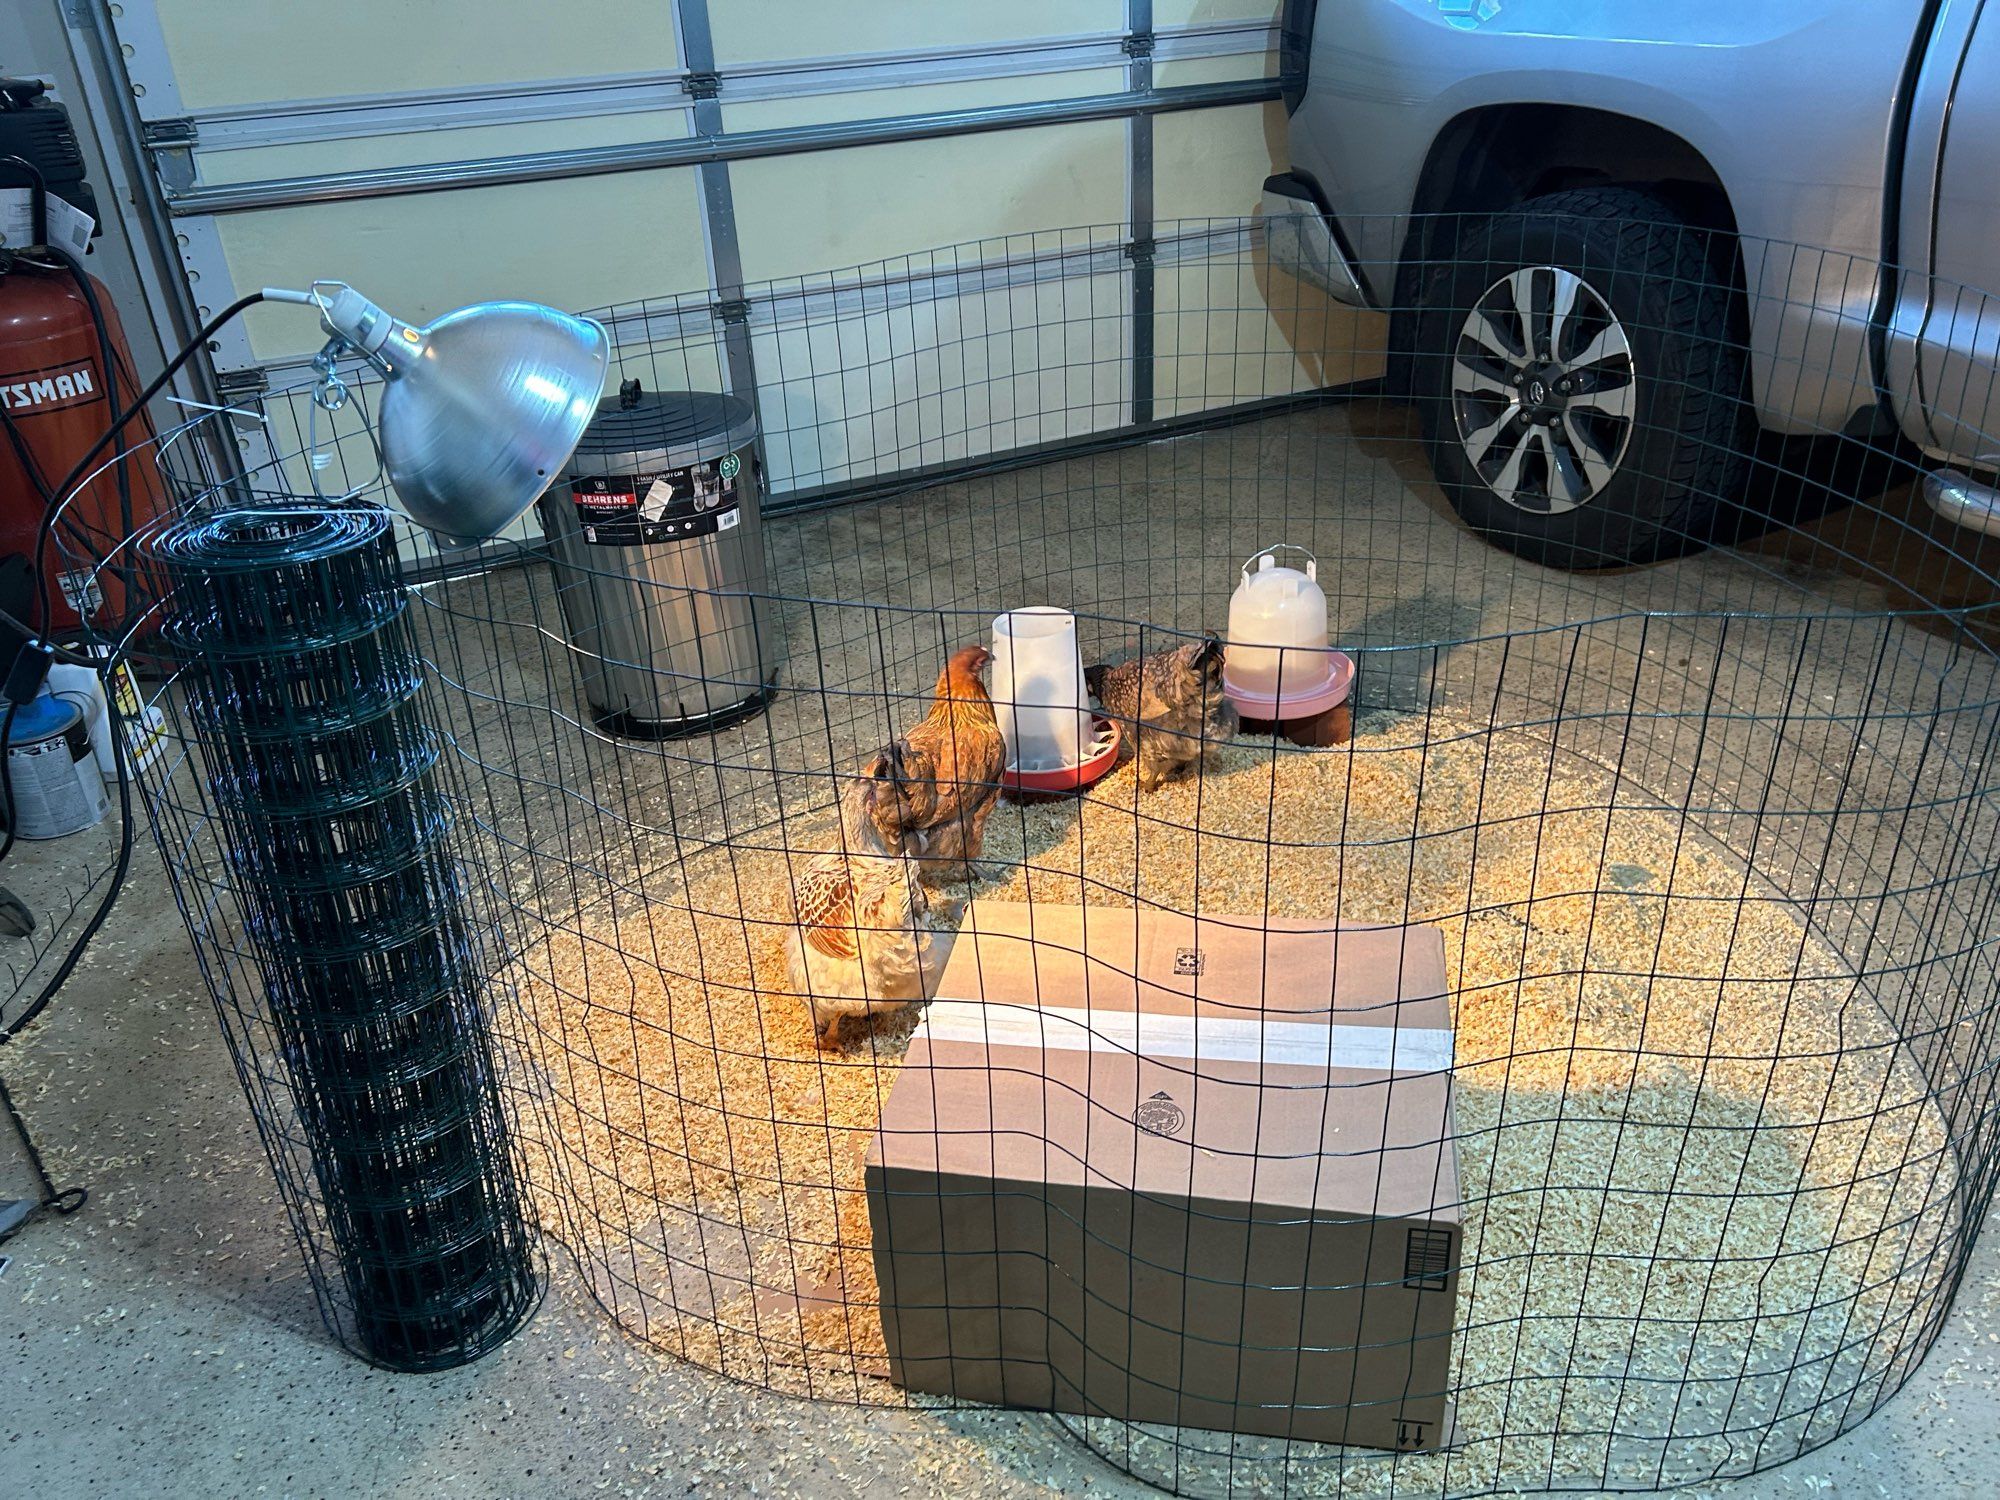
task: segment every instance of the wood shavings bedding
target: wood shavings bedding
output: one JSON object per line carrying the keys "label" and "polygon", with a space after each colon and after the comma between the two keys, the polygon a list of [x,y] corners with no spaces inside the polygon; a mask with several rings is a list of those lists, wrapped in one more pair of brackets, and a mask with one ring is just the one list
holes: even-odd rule
{"label": "wood shavings bedding", "polygon": [[[1364,722],[1349,749],[1307,752],[1239,742],[1204,777],[1140,799],[1127,765],[1080,801],[998,811],[985,854],[1009,868],[977,893],[990,898],[1435,924],[1444,929],[1457,1032],[1456,1113],[1466,1220],[1456,1357],[1457,1444],[1448,1452],[1398,1456],[1067,1420],[1125,1465],[1200,1492],[1206,1464],[1218,1490],[1443,1492],[1601,1477],[1628,1484],[1750,1468],[1865,1414],[1941,1295],[1956,1179],[1943,1121],[1890,1023],[1800,911],[1686,819],[1594,764],[1521,734],[1431,719],[1423,746],[1388,721]],[[885,1377],[861,1165],[916,1015],[885,1017],[832,1059],[815,1054],[806,1008],[788,992],[783,954],[790,860],[838,843],[830,814],[790,822],[791,848],[711,850],[669,897],[597,913],[524,957],[520,978],[527,1048],[541,1072],[540,1138],[529,1144],[545,1214],[617,1318],[661,1347],[735,1377],[816,1397],[903,1402]]]}

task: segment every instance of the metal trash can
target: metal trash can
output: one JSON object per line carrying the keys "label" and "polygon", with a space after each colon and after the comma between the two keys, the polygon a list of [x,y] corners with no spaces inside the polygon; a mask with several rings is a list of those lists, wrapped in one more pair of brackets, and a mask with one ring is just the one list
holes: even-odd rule
{"label": "metal trash can", "polygon": [[600,409],[563,474],[538,504],[584,697],[598,726],[620,736],[662,740],[720,727],[761,711],[771,693],[783,654],[765,601],[752,597],[767,591],[760,531],[758,469],[752,452],[757,420],[748,400],[713,392],[646,391],[630,379]]}

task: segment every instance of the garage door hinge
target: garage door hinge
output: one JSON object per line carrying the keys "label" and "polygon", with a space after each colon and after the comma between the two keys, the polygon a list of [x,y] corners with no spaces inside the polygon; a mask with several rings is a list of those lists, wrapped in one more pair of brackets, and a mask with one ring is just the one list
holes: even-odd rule
{"label": "garage door hinge", "polygon": [[719,74],[713,71],[694,71],[684,75],[682,86],[687,94],[695,100],[708,100],[718,98],[721,81]]}
{"label": "garage door hinge", "polygon": [[193,150],[197,142],[196,126],[191,119],[176,118],[144,122],[141,126],[142,143],[153,159],[156,172],[168,194],[193,187],[196,179]]}
{"label": "garage door hinge", "polygon": [[1151,32],[1138,32],[1127,35],[1122,41],[1122,50],[1129,57],[1136,59],[1150,57],[1154,54],[1156,39],[1155,34]]}
{"label": "garage door hinge", "polygon": [[266,372],[259,367],[216,372],[215,383],[218,394],[227,405],[245,398],[260,398],[269,391],[269,380]]}
{"label": "garage door hinge", "polygon": [[721,300],[713,304],[711,311],[714,318],[723,324],[738,324],[747,322],[750,311],[750,303],[745,299],[736,298]]}

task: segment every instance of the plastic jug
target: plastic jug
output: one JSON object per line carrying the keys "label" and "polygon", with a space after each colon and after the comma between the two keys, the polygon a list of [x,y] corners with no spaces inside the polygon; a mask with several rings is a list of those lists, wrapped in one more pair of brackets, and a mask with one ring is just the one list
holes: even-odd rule
{"label": "plastic jug", "polygon": [[993,620],[991,691],[1011,770],[1048,771],[1080,765],[1091,739],[1092,727],[1074,614],[1055,607],[1031,607],[1004,613]]}
{"label": "plastic jug", "polygon": [[[1228,690],[1275,703],[1318,693],[1326,687],[1331,669],[1327,598],[1317,582],[1316,558],[1304,548],[1279,543],[1249,558],[1230,603],[1225,670]],[[1304,570],[1277,563],[1279,552],[1299,553],[1305,560]]]}

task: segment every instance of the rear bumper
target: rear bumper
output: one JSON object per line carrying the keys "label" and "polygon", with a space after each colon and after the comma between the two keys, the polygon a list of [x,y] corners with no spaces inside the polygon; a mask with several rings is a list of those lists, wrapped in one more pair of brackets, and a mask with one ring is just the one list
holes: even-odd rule
{"label": "rear bumper", "polygon": [[1273,266],[1323,291],[1340,303],[1362,309],[1371,305],[1353,265],[1309,183],[1290,173],[1267,178],[1263,186],[1262,205],[1267,252]]}

